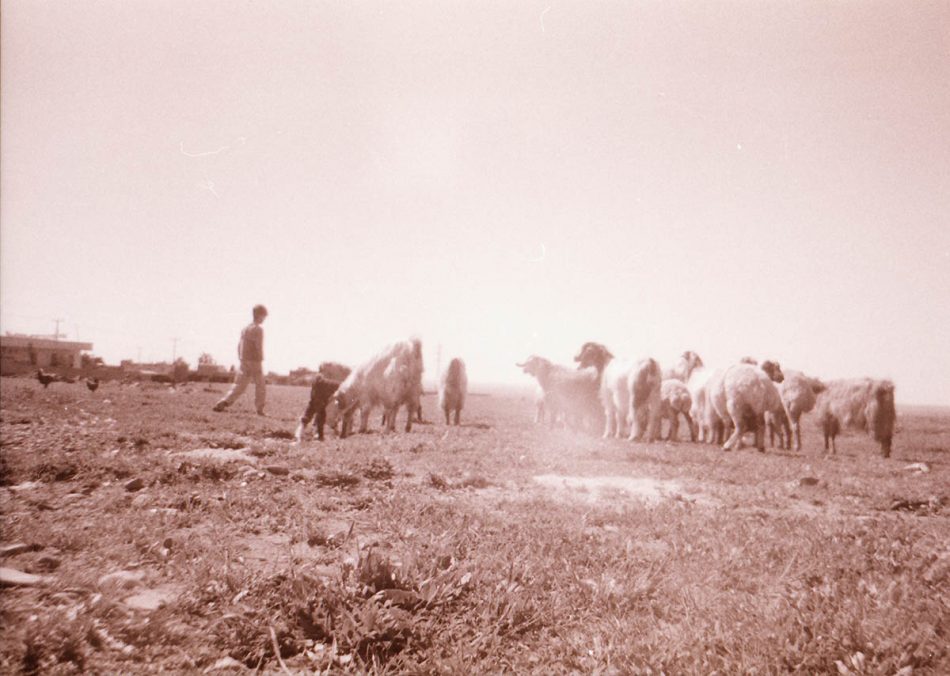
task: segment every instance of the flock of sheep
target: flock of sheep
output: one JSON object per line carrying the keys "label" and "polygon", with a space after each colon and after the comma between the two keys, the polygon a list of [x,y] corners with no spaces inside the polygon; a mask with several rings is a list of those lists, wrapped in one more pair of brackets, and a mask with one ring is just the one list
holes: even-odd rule
{"label": "flock of sheep", "polygon": [[655,359],[628,360],[616,359],[604,345],[588,341],[574,358],[577,368],[554,364],[543,357],[533,356],[518,366],[538,381],[537,421],[562,422],[570,427],[591,429],[603,425],[603,436],[653,441],[659,437],[662,420],[669,420],[668,439],[677,440],[680,415],[686,420],[692,441],[721,444],[724,450],[742,447],[744,433],[754,433],[756,449],[764,452],[766,433],[783,448],[791,448],[793,432],[796,450],[801,450],[801,416],[814,409],[824,435],[824,448],[836,453],[835,438],[844,426],[866,431],[880,444],[884,458],[890,455],[895,422],[894,387],[892,381],[867,378],[823,382],[797,371],[784,372],[776,361],[764,361],[761,365],[749,357],[727,368],[709,369],[694,351],[684,352],[675,366],[663,372]]}
{"label": "flock of sheep", "polygon": [[[535,354],[516,366],[538,381],[536,421],[593,431],[603,428],[603,436],[652,442],[660,437],[662,421],[669,421],[667,439],[677,441],[680,417],[685,419],[691,440],[722,445],[724,451],[742,447],[744,434],[753,433],[757,450],[764,451],[766,432],[773,446],[777,437],[780,447],[801,449],[800,417],[815,408],[826,451],[836,452],[835,441],[843,426],[869,432],[880,445],[884,458],[890,455],[895,422],[894,387],[892,381],[867,378],[823,382],[798,371],[784,371],[776,361],[766,360],[760,364],[748,357],[726,368],[707,368],[697,353],[685,351],[674,366],[664,371],[652,357],[638,360],[618,359],[602,343],[586,342],[575,357],[576,367],[561,366]],[[340,437],[350,434],[355,414],[360,413],[359,432],[366,432],[373,409],[383,408],[383,428],[394,431],[399,408],[407,408],[405,431],[411,431],[413,420],[420,420],[423,365],[421,340],[413,339],[392,344],[355,369],[331,362],[322,363],[311,387],[310,401],[299,422],[295,436],[301,441],[312,419],[319,439],[324,439],[324,424],[340,422]],[[467,390],[466,366],[460,358],[453,358],[439,380],[439,405],[447,423],[459,424]]]}

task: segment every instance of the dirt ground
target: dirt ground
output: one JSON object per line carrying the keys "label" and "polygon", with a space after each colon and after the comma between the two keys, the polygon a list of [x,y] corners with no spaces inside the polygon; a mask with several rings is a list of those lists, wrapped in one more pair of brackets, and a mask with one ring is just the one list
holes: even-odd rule
{"label": "dirt ground", "polygon": [[881,459],[872,440],[854,433],[840,439],[837,456],[823,454],[815,424],[805,418],[803,452],[746,449],[730,453],[696,443],[633,444],[535,425],[529,397],[499,393],[470,396],[461,427],[445,427],[431,395],[422,401],[427,422],[406,433],[374,433],[295,444],[292,434],[309,392],[303,387],[269,387],[267,418],[254,415],[250,393],[224,414],[210,410],[226,386],[104,383],[93,393],[80,384],[55,383],[45,390],[36,380],[4,377],[0,383],[0,509],[3,515],[0,671],[7,673],[298,672],[367,673],[735,673],[739,672],[950,673],[950,409],[901,408],[892,458]]}

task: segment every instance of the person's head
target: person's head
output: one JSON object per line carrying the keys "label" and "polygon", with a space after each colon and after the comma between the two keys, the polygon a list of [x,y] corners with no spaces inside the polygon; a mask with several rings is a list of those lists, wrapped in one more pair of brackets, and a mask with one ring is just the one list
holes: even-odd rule
{"label": "person's head", "polygon": [[253,317],[254,322],[261,323],[266,318],[268,313],[266,307],[263,305],[259,304],[254,306],[252,311]]}

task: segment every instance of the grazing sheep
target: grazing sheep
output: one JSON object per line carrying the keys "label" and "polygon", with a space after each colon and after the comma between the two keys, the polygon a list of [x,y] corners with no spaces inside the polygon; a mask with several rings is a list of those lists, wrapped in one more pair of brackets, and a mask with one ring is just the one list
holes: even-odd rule
{"label": "grazing sheep", "polygon": [[408,411],[405,432],[411,431],[412,420],[416,413],[416,407],[421,390],[421,379],[423,371],[421,341],[415,339],[397,343],[386,348],[352,372],[339,387],[335,398],[343,419],[340,436],[345,438],[349,434],[356,409],[360,410],[361,418],[359,432],[366,433],[371,412],[376,406],[383,406],[385,427],[389,431],[394,431],[396,414],[401,406],[405,405]]}
{"label": "grazing sheep", "polygon": [[311,390],[308,405],[304,413],[300,418],[295,433],[295,437],[298,443],[302,443],[305,430],[310,421],[315,419],[314,426],[320,441],[324,441],[324,426],[329,421],[330,426],[335,428],[338,409],[333,396],[342,382],[350,374],[351,369],[343,365],[331,362],[322,362],[311,386]]}
{"label": "grazing sheep", "polygon": [[[810,412],[815,406],[818,394],[825,390],[825,386],[820,380],[806,376],[800,371],[791,370],[785,372],[785,378],[779,387],[784,409],[788,418],[787,422],[794,431],[795,441],[795,450],[801,451],[801,439],[800,420],[803,414]],[[787,447],[791,446],[790,432],[786,431],[789,438]],[[770,429],[770,437],[772,433]]]}
{"label": "grazing sheep", "polygon": [[674,367],[664,370],[663,375],[663,380],[675,379],[685,383],[688,382],[691,375],[695,370],[704,366],[702,359],[695,352],[689,351],[685,351],[680,357],[677,363]]}
{"label": "grazing sheep", "polygon": [[824,435],[824,446],[826,453],[829,448],[829,440],[832,453],[836,453],[835,438],[844,426],[868,432],[880,444],[883,457],[889,457],[892,449],[892,441],[896,416],[894,400],[894,384],[889,380],[876,380],[868,378],[829,381],[825,390],[818,395],[816,406],[816,415]]}
{"label": "grazing sheep", "polygon": [[629,422],[630,431],[627,440],[639,440],[646,436],[647,441],[651,443],[658,437],[660,417],[662,372],[657,362],[649,358],[637,362],[616,360],[604,345],[587,341],[575,357],[580,367],[594,367],[597,371],[600,383],[600,396],[605,416],[604,438],[619,437],[624,434]]}
{"label": "grazing sheep", "polygon": [[577,370],[554,364],[543,357],[532,355],[525,362],[515,364],[527,374],[535,377],[543,393],[539,409],[539,417],[546,416],[550,425],[554,425],[562,414],[565,421],[572,428],[581,428],[591,424],[595,425],[600,422],[601,408],[598,398],[598,373],[593,369],[583,369]]}
{"label": "grazing sheep", "polygon": [[731,421],[734,427],[733,432],[723,445],[723,450],[730,450],[735,447],[742,448],[742,434],[746,431],[755,432],[755,445],[760,452],[764,452],[765,412],[774,410],[776,403],[781,401],[776,388],[769,381],[780,382],[785,378],[778,363],[766,360],[760,367],[745,363],[737,364],[727,369],[716,389],[710,391],[712,404],[721,419]]}
{"label": "grazing sheep", "polygon": [[661,389],[661,405],[660,420],[665,419],[669,421],[669,431],[667,439],[671,441],[678,441],[679,417],[681,413],[685,418],[690,432],[691,441],[696,441],[696,433],[690,413],[692,402],[688,387],[681,380],[674,378],[662,380]]}
{"label": "grazing sheep", "polygon": [[444,413],[446,425],[450,425],[450,412],[454,411],[454,422],[457,427],[460,423],[460,414],[465,402],[467,391],[467,377],[465,363],[461,358],[453,358],[440,379],[439,398],[439,405]]}

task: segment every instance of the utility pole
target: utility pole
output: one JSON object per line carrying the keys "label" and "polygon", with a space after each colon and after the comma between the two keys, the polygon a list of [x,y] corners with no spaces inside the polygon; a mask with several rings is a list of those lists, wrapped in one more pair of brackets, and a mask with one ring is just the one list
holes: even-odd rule
{"label": "utility pole", "polygon": [[55,323],[55,332],[53,336],[54,340],[58,341],[60,337],[59,326],[64,320],[58,318],[53,320]]}
{"label": "utility pole", "polygon": [[173,345],[172,360],[172,364],[174,364],[176,360],[176,355],[177,343],[180,339],[176,337],[172,339]]}

